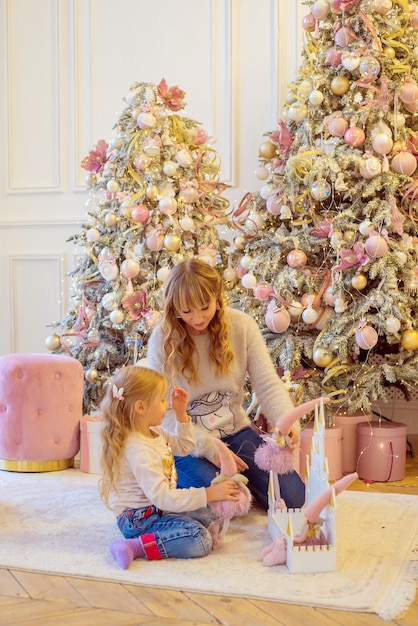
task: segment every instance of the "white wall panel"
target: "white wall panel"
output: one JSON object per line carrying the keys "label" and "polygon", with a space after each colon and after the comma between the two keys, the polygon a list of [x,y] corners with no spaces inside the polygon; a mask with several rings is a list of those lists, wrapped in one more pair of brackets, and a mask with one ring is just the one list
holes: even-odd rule
{"label": "white wall panel", "polygon": [[7,78],[6,90],[7,96],[8,158],[8,193],[55,192],[62,189],[62,177],[61,114],[62,92],[60,64],[62,44],[60,40],[59,17],[61,2],[54,0],[8,0],[6,4]]}
{"label": "white wall panel", "polygon": [[33,254],[9,256],[9,274],[11,297],[11,351],[16,352],[31,352],[46,351],[44,342],[47,335],[46,327],[51,321],[58,320],[65,314],[65,307],[69,304],[63,290],[65,266],[65,257],[60,254]]}

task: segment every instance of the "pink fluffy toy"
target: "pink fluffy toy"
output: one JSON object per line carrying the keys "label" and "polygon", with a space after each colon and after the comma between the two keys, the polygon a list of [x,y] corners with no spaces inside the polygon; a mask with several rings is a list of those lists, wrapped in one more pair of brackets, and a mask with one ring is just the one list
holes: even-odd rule
{"label": "pink fluffy toy", "polygon": [[[321,530],[322,519],[320,515],[323,510],[329,503],[333,492],[337,495],[345,489],[358,478],[358,474],[355,472],[341,478],[319,495],[306,507],[305,514],[305,521],[299,533],[293,537],[293,542],[302,545],[322,545],[326,544],[326,540]],[[287,551],[287,540],[284,534],[274,540],[262,553],[263,563],[267,566],[274,566],[286,563]]]}
{"label": "pink fluffy toy", "polygon": [[239,486],[239,501],[233,501],[226,500],[209,503],[211,509],[223,522],[222,528],[216,540],[221,543],[226,532],[229,526],[230,520],[234,517],[245,515],[250,509],[252,502],[252,497],[247,485],[248,479],[238,472],[234,457],[230,449],[220,440],[214,437],[213,442],[218,452],[220,463],[220,473],[213,479],[211,484],[227,480],[233,480],[237,482]]}
{"label": "pink fluffy toy", "polygon": [[[285,474],[295,469],[295,456],[298,452],[300,441],[299,430],[293,426],[295,422],[314,409],[319,405],[321,399],[317,398],[306,402],[294,408],[281,416],[277,421],[274,429],[270,435],[262,435],[264,443],[259,446],[255,452],[254,459],[257,466],[261,469],[268,472],[271,470],[278,474]],[[329,402],[330,398],[323,397],[324,404]]]}

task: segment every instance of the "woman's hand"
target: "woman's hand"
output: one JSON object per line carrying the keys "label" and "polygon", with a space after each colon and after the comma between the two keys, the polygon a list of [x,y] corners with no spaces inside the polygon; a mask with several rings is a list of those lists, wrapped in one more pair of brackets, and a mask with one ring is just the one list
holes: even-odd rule
{"label": "woman's hand", "polygon": [[[240,473],[248,469],[248,465],[237,455],[231,450],[230,451],[234,458],[236,465],[237,468],[237,472]],[[216,452],[213,462],[219,469],[220,467],[220,462],[218,454]]]}
{"label": "woman's hand", "polygon": [[186,423],[190,422],[190,418],[186,412],[188,401],[188,393],[182,388],[177,386],[172,389],[171,395],[171,406],[174,411],[176,416],[176,420],[181,423]]}
{"label": "woman's hand", "polygon": [[237,482],[232,480],[225,480],[206,488],[207,502],[213,502],[222,500],[226,500],[237,501],[239,497],[240,490]]}

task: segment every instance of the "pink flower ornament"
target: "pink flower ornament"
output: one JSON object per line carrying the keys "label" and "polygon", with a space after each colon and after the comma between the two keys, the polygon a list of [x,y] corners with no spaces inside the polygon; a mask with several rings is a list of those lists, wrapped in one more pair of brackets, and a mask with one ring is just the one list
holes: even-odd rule
{"label": "pink flower ornament", "polygon": [[165,105],[173,111],[178,111],[185,107],[183,100],[186,93],[177,86],[168,87],[166,80],[163,78],[158,86],[158,93]]}
{"label": "pink flower ornament", "polygon": [[83,159],[81,163],[81,167],[86,170],[91,172],[98,173],[103,170],[104,166],[108,159],[107,154],[108,144],[103,140],[99,140],[97,144],[89,151],[89,155]]}

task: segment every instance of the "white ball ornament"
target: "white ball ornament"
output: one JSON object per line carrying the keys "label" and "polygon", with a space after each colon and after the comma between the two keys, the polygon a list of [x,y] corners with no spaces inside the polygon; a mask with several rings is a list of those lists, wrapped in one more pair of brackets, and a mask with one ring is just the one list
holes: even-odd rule
{"label": "white ball ornament", "polygon": [[299,122],[303,120],[307,117],[308,111],[308,107],[304,104],[296,104],[296,103],[289,107],[288,108],[288,114],[291,120],[296,121],[294,122]]}
{"label": "white ball ornament", "polygon": [[110,179],[107,183],[106,187],[109,192],[113,194],[113,193],[117,193],[119,190],[120,186],[117,180],[113,179]]}
{"label": "white ball ornament", "polygon": [[185,149],[183,149],[178,152],[176,156],[176,161],[177,159],[178,164],[184,168],[190,168],[193,163],[193,158],[189,151]]}
{"label": "white ball ornament", "polygon": [[109,317],[110,319],[113,324],[117,325],[121,324],[124,320],[125,316],[123,311],[119,309],[115,309],[110,313]]}
{"label": "white ball ornament", "polygon": [[252,274],[251,273],[247,273],[242,277],[241,282],[244,288],[249,289],[253,289],[256,287],[257,283],[256,277]]}
{"label": "white ball ornament", "polygon": [[193,230],[194,228],[194,223],[192,219],[190,217],[186,216],[181,219],[179,223],[183,231],[184,231],[188,232]]}
{"label": "white ball ornament", "polygon": [[307,308],[302,312],[302,317],[303,321],[307,324],[312,324],[316,322],[318,318],[318,313],[315,309],[311,308]]}
{"label": "white ball ornament", "polygon": [[235,269],[232,267],[228,267],[224,270],[223,275],[224,279],[229,282],[235,282],[237,278],[237,275]]}
{"label": "white ball ornament", "polygon": [[374,150],[377,154],[384,155],[388,155],[391,151],[393,146],[393,142],[392,138],[385,133],[377,133],[372,140],[372,146]]}
{"label": "white ball ornament", "polygon": [[392,315],[391,315],[386,318],[385,323],[385,327],[387,332],[391,334],[393,334],[397,333],[401,325],[401,323],[399,319]]}
{"label": "white ball ornament", "polygon": [[135,259],[129,258],[122,262],[121,269],[121,273],[125,278],[130,279],[135,277],[139,274],[140,270],[140,263]]}
{"label": "white ball ornament", "polygon": [[157,121],[156,117],[152,114],[151,113],[143,112],[138,115],[137,122],[138,126],[142,129],[151,129],[155,127],[157,122]]}
{"label": "white ball ornament", "polygon": [[269,176],[269,170],[265,167],[261,167],[257,169],[255,173],[256,177],[260,180],[266,180]]}
{"label": "white ball ornament", "polygon": [[394,117],[394,124],[397,129],[403,128],[404,127],[406,123],[406,119],[404,115],[400,113],[397,113]]}
{"label": "white ball ornament", "polygon": [[117,308],[118,306],[118,299],[115,293],[111,292],[106,294],[102,297],[101,303],[104,308],[109,311],[111,311]]}
{"label": "white ball ornament", "polygon": [[246,220],[245,221],[245,225],[248,230],[252,233],[256,233],[258,231],[262,229],[263,224],[263,220],[262,216],[258,213],[253,211],[254,212],[250,212]]}
{"label": "white ball ornament", "polygon": [[96,243],[100,238],[100,232],[95,228],[90,228],[86,233],[86,237],[88,241],[92,243]]}
{"label": "white ball ornament", "polygon": [[112,227],[116,224],[118,219],[116,215],[114,213],[110,212],[111,213],[107,213],[105,217],[105,222],[106,226],[111,227]]}
{"label": "white ball ornament", "polygon": [[363,220],[359,225],[359,232],[364,236],[368,236],[370,232],[375,228],[370,220]]}
{"label": "white ball ornament", "polygon": [[259,192],[261,197],[266,200],[271,196],[275,194],[277,190],[276,189],[273,185],[266,185],[261,188]]}
{"label": "white ball ornament", "polygon": [[163,283],[166,281],[168,277],[170,272],[169,268],[164,266],[164,267],[159,268],[156,274],[158,280],[162,283]]}
{"label": "white ball ornament", "polygon": [[397,251],[394,251],[394,254],[398,259],[402,265],[405,265],[408,259],[408,255],[403,251],[399,250],[395,250]]}
{"label": "white ball ornament", "polygon": [[245,255],[241,258],[240,263],[240,265],[245,269],[249,269],[253,259],[252,258],[250,255]]}
{"label": "white ball ornament", "polygon": [[308,99],[311,104],[315,106],[319,106],[323,102],[324,98],[324,96],[322,92],[318,90],[313,90],[310,94]]}
{"label": "white ball ornament", "polygon": [[178,167],[176,163],[172,161],[166,161],[163,166],[163,172],[166,176],[170,177],[174,176],[176,172]]}
{"label": "white ball ornament", "polygon": [[166,215],[170,215],[174,214],[177,210],[177,201],[172,197],[166,196],[168,197],[164,197],[159,200],[158,207],[161,212]]}

